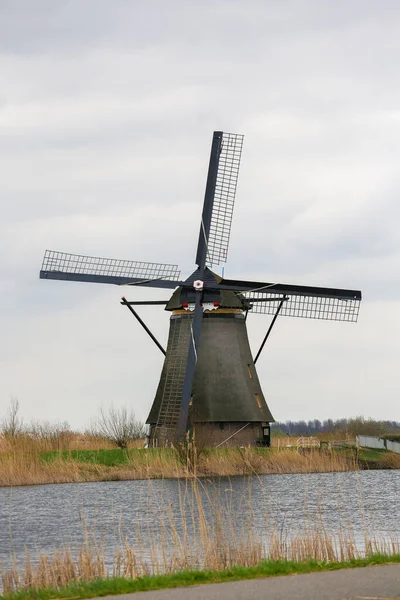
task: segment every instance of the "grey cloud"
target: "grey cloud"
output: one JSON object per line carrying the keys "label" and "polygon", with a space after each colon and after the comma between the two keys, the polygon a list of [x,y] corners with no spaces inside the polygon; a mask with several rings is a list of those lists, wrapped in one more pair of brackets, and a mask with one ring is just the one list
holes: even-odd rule
{"label": "grey cloud", "polygon": [[[399,182],[397,161],[400,135],[398,67],[400,13],[397,2],[273,2],[173,2],[39,1],[34,3],[17,0],[0,4],[0,219],[0,325],[3,343],[0,352],[0,417],[11,392],[19,396],[24,411],[31,416],[67,419],[81,427],[102,401],[129,401],[144,418],[157,383],[161,360],[119,305],[120,288],[38,281],[38,272],[45,247],[80,253],[179,263],[187,275],[192,270],[212,130],[221,128],[246,134],[227,271],[228,276],[363,289],[365,300],[358,326],[282,320],[258,369],[274,413],[279,419],[338,416],[361,413],[400,419],[395,375],[396,371],[400,255],[397,235]],[[142,309],[162,340],[166,340],[169,316],[161,310]],[[267,319],[254,315],[248,324],[255,349],[267,326]],[[163,292],[134,290],[136,295],[155,297]]]}

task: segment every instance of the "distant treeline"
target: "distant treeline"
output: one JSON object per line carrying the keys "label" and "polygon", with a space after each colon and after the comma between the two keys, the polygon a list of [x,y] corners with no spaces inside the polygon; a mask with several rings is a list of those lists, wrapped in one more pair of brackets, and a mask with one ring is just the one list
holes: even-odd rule
{"label": "distant treeline", "polygon": [[367,435],[381,435],[393,433],[400,433],[400,423],[395,421],[382,421],[369,418],[359,417],[354,418],[330,419],[321,421],[317,419],[306,421],[297,421],[275,422],[272,426],[272,430],[275,435],[279,434],[292,435],[314,435],[322,433],[332,433],[336,434],[340,433],[352,435],[362,434]]}

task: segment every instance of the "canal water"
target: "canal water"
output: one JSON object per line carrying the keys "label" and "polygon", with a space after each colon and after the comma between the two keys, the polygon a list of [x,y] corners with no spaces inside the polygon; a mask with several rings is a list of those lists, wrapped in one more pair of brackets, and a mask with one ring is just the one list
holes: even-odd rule
{"label": "canal water", "polygon": [[[8,567],[13,556],[22,563],[27,549],[32,557],[67,547],[77,550],[87,534],[103,544],[107,563],[111,564],[115,549],[125,540],[139,547],[145,557],[151,544],[162,538],[168,528],[190,541],[198,519],[198,500],[194,500],[192,484],[174,480],[153,480],[146,481],[107,482],[0,488],[0,563]],[[228,519],[219,519],[219,525],[234,522],[236,526],[250,527],[266,540],[273,530],[286,539],[317,522],[329,533],[338,534],[341,529],[352,530],[358,545],[362,547],[365,533],[400,539],[400,470],[287,475],[270,475],[248,478],[242,477],[201,480],[196,489],[201,496],[205,517],[209,527],[215,526],[215,513],[224,514]]]}

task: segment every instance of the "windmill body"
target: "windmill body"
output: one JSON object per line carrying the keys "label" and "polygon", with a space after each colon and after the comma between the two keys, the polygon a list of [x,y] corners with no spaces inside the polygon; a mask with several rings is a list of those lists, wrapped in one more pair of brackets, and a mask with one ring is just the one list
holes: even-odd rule
{"label": "windmill body", "polygon": [[[147,420],[150,427],[150,444],[163,446],[185,441],[188,432],[195,434],[197,442],[203,445],[269,445],[269,425],[273,419],[262,392],[255,365],[278,315],[284,316],[357,322],[362,292],[355,290],[224,279],[209,269],[226,261],[242,147],[243,136],[216,131],[213,135],[207,181],[195,261],[197,268],[190,277],[182,281],[176,265],[101,258],[46,251],[40,274],[40,278],[121,285],[152,287],[174,290],[172,296],[164,301],[127,301],[124,296],[121,303],[127,307],[151,337],[165,358],[157,392]],[[168,341],[166,351],[133,308],[141,304],[163,305],[171,315]],[[250,349],[245,320],[249,313],[270,314],[273,318],[260,349],[254,359]]]}
{"label": "windmill body", "polygon": [[[245,299],[231,291],[211,292],[209,299],[205,293],[203,299],[204,312],[188,418],[190,430],[194,432],[196,443],[202,445],[217,445],[223,443],[227,445],[267,445],[269,441],[269,424],[273,419],[262,391],[248,340],[245,313],[247,304]],[[178,426],[186,364],[193,327],[193,315],[184,289],[178,287],[166,306],[166,310],[171,311],[169,336],[165,360],[155,398],[147,422],[150,426],[150,443],[159,446],[177,442]],[[205,276],[217,283],[217,277],[207,269]],[[198,274],[196,271],[188,280],[195,281]]]}

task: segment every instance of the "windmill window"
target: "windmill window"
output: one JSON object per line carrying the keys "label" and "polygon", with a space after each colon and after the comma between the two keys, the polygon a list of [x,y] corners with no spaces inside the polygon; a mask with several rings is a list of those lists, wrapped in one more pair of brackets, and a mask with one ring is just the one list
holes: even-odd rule
{"label": "windmill window", "polygon": [[255,398],[258,406],[261,410],[262,406],[262,405],[259,394],[255,394]]}
{"label": "windmill window", "polygon": [[250,365],[248,364],[247,366],[249,378],[252,379],[253,379],[253,375],[252,374]]}

